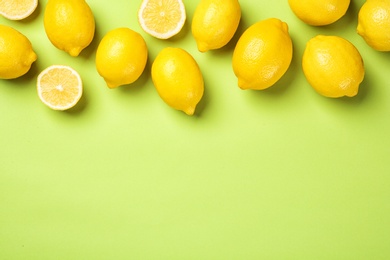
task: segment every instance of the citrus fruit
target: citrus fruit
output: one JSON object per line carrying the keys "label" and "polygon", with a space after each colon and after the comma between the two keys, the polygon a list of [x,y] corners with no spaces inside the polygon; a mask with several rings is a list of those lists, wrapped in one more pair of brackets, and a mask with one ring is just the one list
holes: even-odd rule
{"label": "citrus fruit", "polygon": [[32,45],[28,38],[14,28],[4,25],[0,25],[0,79],[10,79],[17,78],[27,73],[30,69],[33,62],[36,61],[37,57],[36,53],[33,50]]}
{"label": "citrus fruit", "polygon": [[55,47],[68,53],[72,56],[78,56],[82,50],[88,46],[93,39],[95,31],[95,23],[93,13],[85,0],[49,0],[46,6],[44,16],[44,28],[49,39]]}
{"label": "citrus fruit", "polygon": [[193,115],[195,111],[196,106],[203,96],[204,88],[204,83],[202,75],[198,65],[194,58],[186,51],[180,48],[167,47],[159,53],[152,65],[152,79],[157,92],[166,104],[175,109],[183,111],[189,115]]}
{"label": "citrus fruit", "polygon": [[96,55],[96,67],[98,72],[105,80],[109,88],[114,88],[122,85],[131,84],[139,78],[144,70],[147,62],[148,53],[146,44],[142,36],[138,33],[128,28],[117,28],[107,33],[101,41],[98,47]]}
{"label": "citrus fruit", "polygon": [[359,12],[358,19],[358,23],[357,30],[358,34],[362,36],[366,43],[374,49],[380,51],[390,51],[390,1],[386,0],[367,0],[362,6]]}
{"label": "citrus fruit", "polygon": [[345,15],[348,9],[350,4],[350,0],[294,0],[288,0],[291,9],[299,19],[306,23],[310,25],[317,26],[322,26],[331,24],[335,22]]}
{"label": "citrus fruit", "polygon": [[12,20],[21,20],[26,18],[32,14],[34,12],[38,5],[38,0],[11,0],[5,1],[7,0],[1,0],[0,3],[0,14],[6,18]]}
{"label": "citrus fruit", "polygon": [[52,65],[40,73],[37,80],[37,87],[38,95],[41,101],[46,105],[52,109],[57,110],[66,110],[71,108],[76,105],[82,96],[83,88],[81,79],[79,75],[75,70],[68,66],[60,65]]}
{"label": "citrus fruit", "polygon": [[277,18],[270,18],[256,23],[249,27],[242,35],[238,41],[233,53],[232,63],[234,72],[238,79],[238,86],[242,89],[253,89],[258,90],[265,89],[275,84],[285,73],[289,67],[292,59],[293,48],[292,41],[288,32],[288,25]]}
{"label": "citrus fruit", "polygon": [[194,15],[192,22],[192,33],[196,41],[199,51],[204,52],[214,49],[218,49],[226,45],[231,40],[235,33],[239,24],[241,16],[241,9],[238,0],[201,0],[196,9]]}
{"label": "citrus fruit", "polygon": [[359,86],[364,78],[364,66],[362,58],[356,47],[348,41],[338,36],[328,36],[318,35],[307,42],[302,61],[303,72],[311,86],[320,94],[327,97],[337,98],[343,96],[354,97],[358,92]]}
{"label": "citrus fruit", "polygon": [[185,22],[186,18],[186,13],[184,3],[180,0],[168,0],[164,1],[158,0],[143,0],[139,9],[138,14],[138,20],[141,27],[145,32],[157,38],[162,39],[167,39],[174,36],[180,32]]}

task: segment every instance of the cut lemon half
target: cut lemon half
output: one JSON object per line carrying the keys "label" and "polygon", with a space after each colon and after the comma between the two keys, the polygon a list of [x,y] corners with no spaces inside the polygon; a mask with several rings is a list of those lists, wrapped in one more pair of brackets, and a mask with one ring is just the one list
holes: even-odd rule
{"label": "cut lemon half", "polygon": [[143,1],[138,12],[138,20],[142,29],[147,33],[157,38],[162,39],[167,39],[179,33],[184,25],[186,18],[185,6],[181,0],[143,0]]}
{"label": "cut lemon half", "polygon": [[38,3],[38,0],[0,0],[0,14],[6,18],[12,20],[21,20],[28,17],[29,16],[34,12],[37,7]]}
{"label": "cut lemon half", "polygon": [[57,110],[66,110],[71,108],[77,104],[81,97],[83,88],[81,79],[79,75],[75,70],[68,66],[58,65],[52,65],[40,73],[37,80],[37,87],[38,95],[42,102],[46,105],[52,109]]}

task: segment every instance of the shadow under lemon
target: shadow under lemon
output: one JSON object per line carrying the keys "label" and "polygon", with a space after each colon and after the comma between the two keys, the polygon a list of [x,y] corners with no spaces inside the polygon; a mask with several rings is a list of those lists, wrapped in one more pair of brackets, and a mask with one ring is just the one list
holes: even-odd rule
{"label": "shadow under lemon", "polygon": [[[148,56],[145,68],[140,76],[137,80],[132,83],[124,85],[117,87],[123,93],[129,93],[133,94],[140,93],[143,89],[143,88],[147,86],[149,81],[151,82],[151,68],[152,62],[150,56]],[[104,87],[108,88],[106,84]],[[114,89],[111,90],[115,90],[115,87]]]}
{"label": "shadow under lemon", "polygon": [[95,18],[95,29],[94,36],[91,42],[87,47],[82,50],[78,57],[74,57],[77,59],[78,58],[83,58],[87,60],[91,58],[95,59],[96,52],[100,42],[102,39],[104,35],[101,34],[99,23],[98,23]]}
{"label": "shadow under lemon", "polygon": [[36,89],[36,83],[38,75],[40,71],[38,61],[36,61],[32,63],[30,68],[28,72],[25,74],[17,78],[11,79],[7,79],[8,83],[13,86],[18,87],[23,87],[23,88],[27,87],[31,87],[32,84]]}

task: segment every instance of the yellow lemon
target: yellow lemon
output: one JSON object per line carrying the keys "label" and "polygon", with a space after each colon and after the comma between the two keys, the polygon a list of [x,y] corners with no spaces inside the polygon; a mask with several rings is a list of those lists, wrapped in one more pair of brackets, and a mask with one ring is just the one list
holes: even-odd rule
{"label": "yellow lemon", "polygon": [[38,0],[15,0],[9,1],[1,0],[0,3],[0,14],[4,16],[6,18],[12,20],[21,20],[28,17],[29,16],[34,12],[38,5]]}
{"label": "yellow lemon", "polygon": [[0,79],[11,79],[19,77],[27,73],[30,69],[33,62],[36,61],[37,57],[36,53],[33,50],[32,45],[28,38],[16,30],[11,27],[4,25],[0,25]]}
{"label": "yellow lemon", "polygon": [[142,36],[138,33],[128,28],[117,28],[107,33],[101,41],[98,47],[96,55],[96,67],[98,72],[105,80],[109,88],[114,88],[122,85],[131,84],[139,78],[144,70],[147,62],[148,53],[146,44]]}
{"label": "yellow lemon", "polygon": [[192,33],[196,41],[199,51],[204,52],[214,49],[218,49],[226,45],[231,40],[235,33],[239,24],[241,16],[241,9],[238,0],[201,0],[195,11],[192,23]]}
{"label": "yellow lemon", "polygon": [[303,72],[311,86],[320,94],[324,96],[336,98],[344,96],[353,97],[358,93],[359,85],[363,81],[365,72],[362,58],[356,47],[348,41],[338,36],[328,36],[318,35],[307,42],[302,61]]}
{"label": "yellow lemon", "polygon": [[358,34],[362,36],[366,43],[374,49],[380,51],[390,51],[390,1],[386,0],[367,0],[360,9],[358,17],[358,23],[357,30]]}
{"label": "yellow lemon", "polygon": [[57,110],[66,110],[71,108],[77,104],[80,99],[82,95],[83,90],[82,81],[78,73],[72,68],[68,66],[60,65],[52,65],[40,73],[37,79],[37,89],[38,95],[41,101],[46,105],[52,109]]}
{"label": "yellow lemon", "polygon": [[167,39],[172,37],[180,32],[186,20],[186,13],[184,4],[182,0],[170,0],[166,1],[156,0],[143,0],[139,9],[138,14],[138,20],[141,27],[145,32],[157,38],[162,39]]}
{"label": "yellow lemon", "polygon": [[242,35],[237,43],[233,54],[232,63],[234,72],[238,79],[238,86],[242,89],[253,89],[258,90],[265,89],[275,84],[285,73],[289,67],[292,59],[293,49],[292,41],[288,32],[288,25],[280,20],[275,18],[271,18],[256,23],[249,27]]}
{"label": "yellow lemon", "polygon": [[345,15],[347,11],[350,4],[350,0],[288,0],[290,7],[297,17],[307,24],[315,26],[321,26],[328,25],[335,22]]}
{"label": "yellow lemon", "polygon": [[85,0],[49,0],[46,6],[44,16],[44,25],[46,33],[49,39],[55,47],[68,53],[72,56],[78,56],[80,52],[90,44],[93,39],[95,31],[95,23],[92,11]]}
{"label": "yellow lemon", "polygon": [[189,115],[193,115],[195,111],[196,106],[203,96],[204,88],[204,83],[202,75],[198,65],[194,58],[189,53],[182,49],[178,48],[167,47],[159,53],[152,65],[152,79],[158,93],[165,103],[175,109],[183,111]]}

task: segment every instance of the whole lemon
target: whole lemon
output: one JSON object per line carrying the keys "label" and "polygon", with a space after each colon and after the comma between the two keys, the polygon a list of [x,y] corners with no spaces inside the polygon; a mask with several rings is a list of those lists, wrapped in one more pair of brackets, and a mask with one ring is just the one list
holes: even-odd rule
{"label": "whole lemon", "polygon": [[347,11],[350,4],[350,0],[294,0],[288,0],[290,7],[297,17],[307,24],[315,26],[321,26],[328,25],[335,22],[344,16]]}
{"label": "whole lemon", "polygon": [[312,87],[320,94],[327,97],[337,98],[344,96],[353,97],[358,93],[359,85],[363,81],[365,72],[362,58],[356,47],[348,41],[338,36],[328,36],[318,35],[308,41],[303,55],[302,64],[304,74]]}
{"label": "whole lemon", "polygon": [[59,49],[69,53],[72,56],[78,56],[82,50],[88,46],[93,39],[95,31],[95,23],[93,14],[88,4],[83,0],[49,0],[46,6],[44,16],[44,27],[47,35],[52,44]]}
{"label": "whole lemon", "polygon": [[199,51],[204,52],[214,49],[218,49],[226,45],[231,40],[235,33],[239,24],[241,16],[241,9],[238,0],[201,0],[195,11],[192,23],[192,33],[196,41]]}
{"label": "whole lemon", "polygon": [[199,66],[193,57],[186,51],[180,48],[167,47],[159,53],[152,65],[152,79],[157,92],[166,104],[173,108],[184,112],[189,115],[193,115],[195,111],[196,106],[203,96],[204,90],[204,81]]}
{"label": "whole lemon", "polygon": [[358,17],[358,23],[357,30],[358,34],[362,36],[366,43],[374,49],[380,51],[390,51],[390,1],[386,0],[367,0],[360,9]]}
{"label": "whole lemon", "polygon": [[271,18],[256,23],[249,27],[242,35],[237,43],[234,51],[232,60],[233,70],[238,79],[238,86],[242,89],[253,89],[258,90],[265,89],[275,84],[285,73],[289,67],[292,59],[293,49],[292,41],[288,32],[288,25],[277,18]]}
{"label": "whole lemon", "polygon": [[146,42],[140,34],[128,28],[118,28],[108,32],[103,38],[99,44],[96,55],[96,67],[98,72],[105,80],[109,88],[115,88],[122,85],[131,84],[139,78],[144,70],[147,62],[148,52]]}
{"label": "whole lemon", "polygon": [[0,25],[0,79],[11,79],[19,77],[27,73],[30,69],[33,62],[36,61],[37,57],[36,53],[33,50],[32,45],[28,38],[15,29],[11,27],[4,25]]}

